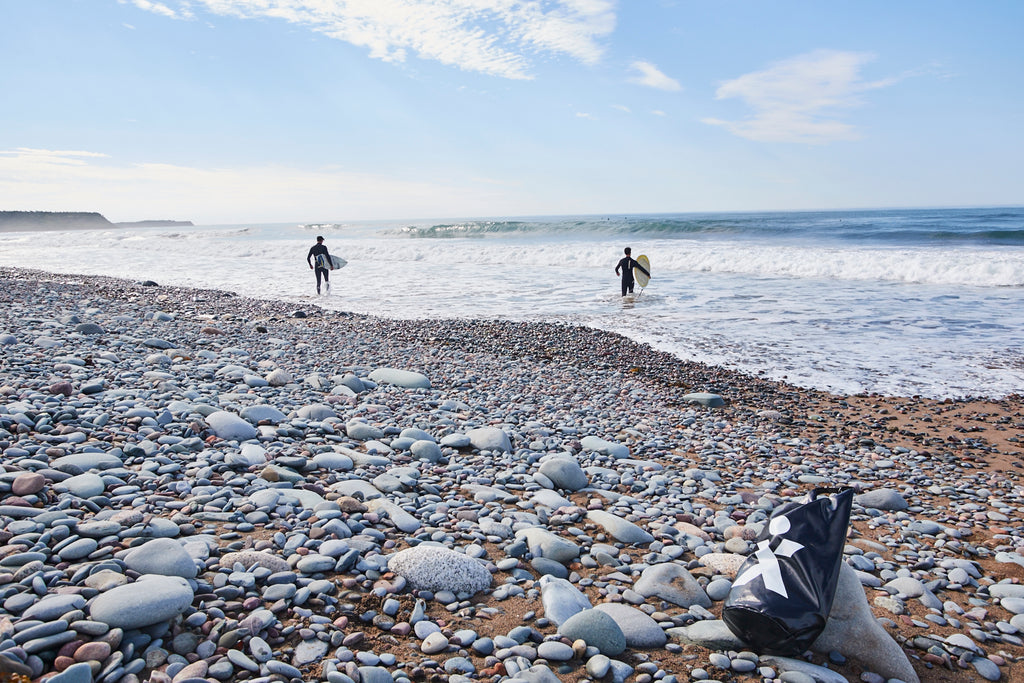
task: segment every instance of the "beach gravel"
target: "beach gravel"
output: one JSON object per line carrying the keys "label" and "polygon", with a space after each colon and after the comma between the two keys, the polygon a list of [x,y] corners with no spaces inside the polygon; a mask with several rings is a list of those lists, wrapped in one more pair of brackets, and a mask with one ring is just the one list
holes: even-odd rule
{"label": "beach gravel", "polygon": [[[917,397],[835,396],[682,360],[614,334],[572,325],[484,320],[392,320],[200,290],[0,268],[0,549],[0,665],[39,681],[190,683],[217,681],[553,681],[836,680],[966,683],[979,680],[1024,680],[1024,500],[1021,398],[934,401]],[[820,486],[844,486],[856,491],[837,597],[825,633],[803,657],[792,661],[751,651],[718,618],[737,569],[749,557],[774,510]],[[709,394],[722,401],[690,402],[690,394]]]}

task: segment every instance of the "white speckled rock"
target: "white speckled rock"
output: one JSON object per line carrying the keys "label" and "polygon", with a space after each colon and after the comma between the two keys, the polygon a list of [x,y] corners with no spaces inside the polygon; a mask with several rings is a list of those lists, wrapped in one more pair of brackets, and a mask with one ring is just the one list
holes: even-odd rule
{"label": "white speckled rock", "polygon": [[388,569],[405,578],[413,587],[432,591],[447,590],[457,593],[476,593],[489,587],[492,581],[491,574],[481,562],[466,555],[441,546],[423,544],[397,552],[388,561]]}

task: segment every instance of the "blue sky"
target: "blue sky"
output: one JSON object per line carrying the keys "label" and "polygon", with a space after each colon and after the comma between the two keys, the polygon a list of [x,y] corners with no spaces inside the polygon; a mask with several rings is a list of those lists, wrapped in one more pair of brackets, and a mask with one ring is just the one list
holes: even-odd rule
{"label": "blue sky", "polygon": [[166,218],[221,223],[575,214],[1024,204],[1024,1],[904,1],[450,0],[0,0],[0,210],[97,210],[112,220]]}

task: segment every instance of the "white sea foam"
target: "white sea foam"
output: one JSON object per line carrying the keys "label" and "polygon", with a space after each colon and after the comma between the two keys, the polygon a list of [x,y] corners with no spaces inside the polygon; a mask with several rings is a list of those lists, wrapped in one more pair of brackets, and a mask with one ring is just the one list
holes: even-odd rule
{"label": "white sea foam", "polygon": [[[332,297],[314,298],[314,276],[304,261],[314,233],[297,225],[181,229],[151,228],[0,235],[0,264],[56,271],[154,280],[162,284],[225,289],[245,295],[395,317],[474,317],[569,321],[620,332],[685,358],[725,365],[802,385],[850,393],[866,391],[937,396],[998,396],[1021,391],[1024,381],[1024,247],[851,245],[844,247],[823,241],[789,244],[756,239],[651,239],[601,234],[505,234],[483,238],[415,239],[371,229],[324,229],[329,249],[349,260],[349,266],[332,274]],[[652,255],[654,280],[641,296],[624,307],[613,269],[628,238],[637,253]]]}

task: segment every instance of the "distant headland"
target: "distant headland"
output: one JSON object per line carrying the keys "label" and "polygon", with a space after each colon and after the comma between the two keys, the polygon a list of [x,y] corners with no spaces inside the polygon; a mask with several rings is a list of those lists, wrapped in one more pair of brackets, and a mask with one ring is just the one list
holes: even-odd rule
{"label": "distant headland", "polygon": [[53,230],[98,229],[124,227],[172,227],[193,226],[192,221],[152,220],[113,223],[98,212],[58,212],[36,211],[0,211],[0,232]]}

